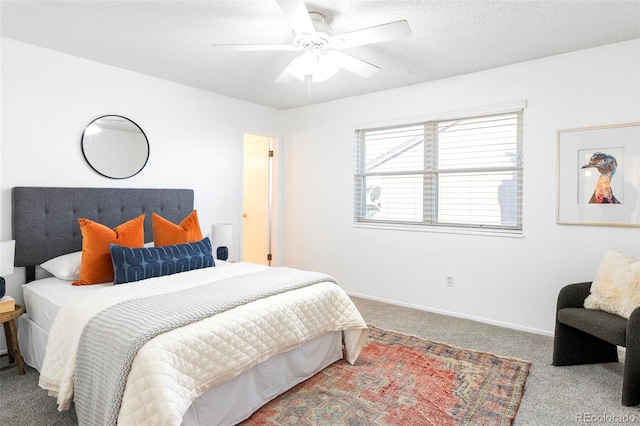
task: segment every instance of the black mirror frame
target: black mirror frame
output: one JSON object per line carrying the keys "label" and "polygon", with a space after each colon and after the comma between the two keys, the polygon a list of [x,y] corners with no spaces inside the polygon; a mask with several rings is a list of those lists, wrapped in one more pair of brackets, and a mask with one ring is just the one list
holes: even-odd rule
{"label": "black mirror frame", "polygon": [[[110,179],[125,179],[130,178],[136,175],[142,171],[146,165],[149,159],[150,153],[150,146],[148,138],[145,133],[139,125],[132,120],[126,117],[120,115],[112,114],[108,114],[106,115],[100,116],[91,121],[85,128],[82,134],[81,141],[81,149],[86,162],[94,171],[101,175]],[[138,170],[134,173],[130,175],[122,177],[118,177],[110,176],[99,170],[90,162],[85,151],[84,146],[84,141],[86,132],[89,127],[97,121],[106,117],[117,117],[125,120],[133,124],[140,132],[144,138],[147,146],[147,154],[144,162]]]}

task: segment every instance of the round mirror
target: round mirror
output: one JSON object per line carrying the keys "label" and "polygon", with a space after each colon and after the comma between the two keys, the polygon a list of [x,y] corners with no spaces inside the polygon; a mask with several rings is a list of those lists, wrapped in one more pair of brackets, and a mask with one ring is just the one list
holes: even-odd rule
{"label": "round mirror", "polygon": [[125,117],[114,115],[100,117],[91,122],[85,129],[82,136],[81,145],[84,157],[88,163],[95,171],[104,176],[115,179],[123,179],[131,177],[140,172],[146,164],[149,156],[149,145],[146,135],[138,125]]}

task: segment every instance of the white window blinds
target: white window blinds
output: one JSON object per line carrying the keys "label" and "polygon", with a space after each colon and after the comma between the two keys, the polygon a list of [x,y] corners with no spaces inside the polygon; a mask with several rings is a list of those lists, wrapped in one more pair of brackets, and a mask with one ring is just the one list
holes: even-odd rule
{"label": "white window blinds", "polygon": [[428,122],[402,126],[359,130],[355,132],[354,215],[356,223],[465,227],[484,229],[522,231],[522,109],[514,112]]}

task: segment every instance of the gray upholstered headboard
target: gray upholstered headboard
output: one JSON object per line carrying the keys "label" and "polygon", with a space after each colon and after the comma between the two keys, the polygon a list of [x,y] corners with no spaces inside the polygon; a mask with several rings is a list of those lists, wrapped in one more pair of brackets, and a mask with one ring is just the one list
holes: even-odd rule
{"label": "gray upholstered headboard", "polygon": [[12,233],[15,240],[15,266],[25,266],[38,265],[53,257],[82,250],[82,237],[77,219],[82,217],[87,218],[112,228],[145,212],[145,242],[153,241],[151,212],[154,212],[175,223],[179,223],[183,219],[194,209],[194,192],[190,189],[154,189],[108,188],[18,187],[12,189]]}

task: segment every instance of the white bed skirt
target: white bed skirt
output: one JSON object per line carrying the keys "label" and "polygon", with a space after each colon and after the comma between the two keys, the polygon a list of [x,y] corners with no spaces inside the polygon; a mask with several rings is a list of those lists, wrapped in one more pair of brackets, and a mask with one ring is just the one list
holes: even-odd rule
{"label": "white bed skirt", "polygon": [[33,321],[27,314],[22,314],[16,321],[17,324],[18,338],[21,354],[25,363],[39,371],[41,371],[44,359],[48,337],[48,332]]}
{"label": "white bed skirt", "polygon": [[[234,425],[246,419],[260,407],[282,393],[312,376],[334,362],[342,358],[342,333],[338,331],[323,335],[294,350],[275,356],[243,373],[239,376],[210,390],[196,399],[184,415],[182,425],[188,425]],[[26,364],[40,371],[44,358],[48,336],[47,332],[34,322],[25,314],[18,318],[17,323],[19,343],[22,355]]]}

